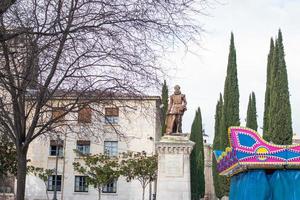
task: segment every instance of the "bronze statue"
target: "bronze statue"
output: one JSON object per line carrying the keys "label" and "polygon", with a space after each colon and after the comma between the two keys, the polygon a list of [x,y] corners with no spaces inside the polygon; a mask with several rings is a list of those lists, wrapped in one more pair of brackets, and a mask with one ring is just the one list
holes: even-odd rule
{"label": "bronze statue", "polygon": [[174,88],[174,94],[170,96],[170,100],[167,112],[166,123],[166,133],[167,135],[171,135],[173,133],[182,133],[182,117],[184,113],[187,109],[186,108],[187,103],[186,98],[184,94],[181,94],[180,87],[181,86],[177,85]]}

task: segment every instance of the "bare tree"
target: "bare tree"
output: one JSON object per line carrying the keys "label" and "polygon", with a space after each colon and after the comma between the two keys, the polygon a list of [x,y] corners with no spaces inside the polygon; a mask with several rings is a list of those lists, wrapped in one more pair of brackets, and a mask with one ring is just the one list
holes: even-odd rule
{"label": "bare tree", "polygon": [[1,0],[0,3],[0,16],[8,10],[11,5],[12,5],[17,1],[15,0]]}
{"label": "bare tree", "polygon": [[[27,153],[30,143],[39,136],[52,132],[61,126],[60,119],[69,113],[76,111],[91,101],[98,101],[104,98],[111,98],[115,95],[131,96],[142,95],[146,88],[151,88],[159,82],[162,71],[157,62],[157,58],[163,50],[178,42],[184,43],[195,40],[202,30],[195,22],[195,14],[201,14],[205,0],[82,0],[19,0],[2,14],[0,21],[0,126],[1,132],[9,136],[15,145],[18,159],[17,182],[17,200],[24,200],[27,159]],[[63,105],[58,105],[55,100],[68,99]],[[52,114],[58,106],[63,107],[62,111]]]}

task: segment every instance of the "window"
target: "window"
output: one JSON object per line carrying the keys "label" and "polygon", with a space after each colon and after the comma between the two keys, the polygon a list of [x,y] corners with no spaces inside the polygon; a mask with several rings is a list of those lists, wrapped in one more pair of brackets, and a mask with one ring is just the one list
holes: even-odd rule
{"label": "window", "polygon": [[105,141],[104,144],[104,153],[109,156],[118,156],[118,142],[116,141]]}
{"label": "window", "polygon": [[108,124],[118,124],[119,114],[119,109],[117,108],[105,108],[105,123]]}
{"label": "window", "polygon": [[0,185],[0,194],[3,193],[13,193],[14,191],[13,192],[13,187],[9,186],[4,186]]}
{"label": "window", "polygon": [[52,119],[57,119],[58,122],[60,122],[64,121],[65,116],[64,113],[64,109],[61,107],[55,107],[53,108],[52,109]]}
{"label": "window", "polygon": [[63,157],[63,143],[62,141],[58,142],[56,141],[58,140],[51,140],[50,142],[50,146],[49,155],[51,156],[55,156],[57,155],[61,157],[62,155]]}
{"label": "window", "polygon": [[104,186],[103,185],[102,192],[105,193],[116,193],[117,191],[117,181],[115,180],[109,183]]}
{"label": "window", "polygon": [[91,119],[92,115],[91,108],[87,106],[80,108],[78,112],[78,123],[91,123]]}
{"label": "window", "polygon": [[0,196],[1,198],[1,193],[14,193],[14,188],[15,178],[12,176],[4,176],[4,177],[2,176],[0,184]]}
{"label": "window", "polygon": [[82,140],[78,140],[77,143],[77,149],[80,153],[85,154],[89,154],[90,152],[90,141]]}
{"label": "window", "polygon": [[75,192],[88,192],[88,185],[86,179],[88,178],[85,176],[75,176]]}
{"label": "window", "polygon": [[[48,175],[48,179],[47,190],[50,191],[54,191],[55,187],[55,175],[50,175],[49,177]],[[62,176],[61,175],[57,175],[57,178],[56,191],[61,191]]]}

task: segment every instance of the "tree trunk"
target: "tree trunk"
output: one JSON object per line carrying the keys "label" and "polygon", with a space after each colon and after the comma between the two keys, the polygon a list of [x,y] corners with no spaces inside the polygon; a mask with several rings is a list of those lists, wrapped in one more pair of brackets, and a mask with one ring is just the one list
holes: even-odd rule
{"label": "tree trunk", "polygon": [[45,189],[47,200],[49,200],[48,189],[48,181],[43,183],[45,183],[45,185],[46,191]]}
{"label": "tree trunk", "polygon": [[25,194],[26,177],[27,159],[27,149],[23,150],[18,150],[17,153],[18,162],[17,167],[17,200],[24,200]]}
{"label": "tree trunk", "polygon": [[46,190],[46,194],[47,200],[49,200],[48,187]]}
{"label": "tree trunk", "polygon": [[150,180],[149,185],[149,200],[153,199],[152,198],[152,182]]}
{"label": "tree trunk", "polygon": [[102,189],[101,185],[99,188],[98,186],[98,200],[101,200],[101,187]]}
{"label": "tree trunk", "polygon": [[1,0],[0,3],[0,16],[2,16],[2,14],[6,12],[10,6],[16,2],[16,0]]}
{"label": "tree trunk", "polygon": [[143,190],[142,193],[142,200],[146,199],[145,198],[145,187],[143,185],[142,190]]}

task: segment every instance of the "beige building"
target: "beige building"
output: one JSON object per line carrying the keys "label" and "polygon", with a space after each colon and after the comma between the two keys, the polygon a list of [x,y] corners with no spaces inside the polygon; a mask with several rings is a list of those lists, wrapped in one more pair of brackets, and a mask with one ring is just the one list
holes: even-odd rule
{"label": "beige building", "polygon": [[300,144],[300,139],[299,134],[298,136],[295,132],[293,135],[293,140],[292,138],[293,144]]}
{"label": "beige building", "polygon": [[[37,167],[41,167],[45,169],[54,169],[56,160],[56,149],[59,149],[58,169],[57,184],[57,198],[67,200],[84,200],[97,199],[98,195],[97,190],[92,187],[86,185],[86,178],[73,169],[73,163],[82,159],[74,152],[74,148],[83,153],[97,154],[98,153],[106,153],[110,155],[117,155],[122,152],[130,151],[137,152],[145,151],[149,154],[155,154],[155,142],[159,140],[161,131],[160,112],[160,97],[151,96],[140,99],[130,98],[119,98],[114,100],[108,101],[104,104],[91,103],[88,108],[82,110],[77,113],[70,113],[60,120],[69,125],[63,127],[59,134],[62,141],[58,143],[56,137],[40,137],[34,141],[30,146],[28,157],[31,161],[29,164]],[[116,181],[108,184],[102,188],[102,200],[141,200],[142,188],[138,181],[127,182],[122,176]],[[32,175],[28,175],[26,185],[26,199],[31,200],[42,200],[47,199],[46,190],[48,191],[49,199],[53,199],[53,194],[55,183],[55,176],[49,176],[47,183]],[[149,186],[146,192],[146,199],[155,193],[155,188],[153,183],[149,192]],[[51,114],[55,115],[59,113],[59,107]]]}
{"label": "beige building", "polygon": [[210,144],[204,143],[204,166],[205,184],[205,200],[214,200],[216,199],[215,194],[213,182],[212,169],[212,164],[213,154],[212,145]]}

